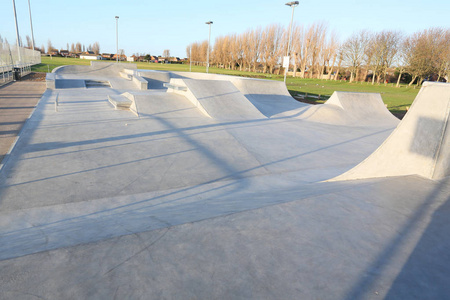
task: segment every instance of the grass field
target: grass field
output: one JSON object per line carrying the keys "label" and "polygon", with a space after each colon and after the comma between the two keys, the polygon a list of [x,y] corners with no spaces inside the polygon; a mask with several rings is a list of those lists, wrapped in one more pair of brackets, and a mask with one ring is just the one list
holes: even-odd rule
{"label": "grass field", "polygon": [[[292,96],[308,94],[305,100],[311,103],[323,103],[335,91],[365,92],[376,93],[380,93],[383,100],[391,112],[398,116],[402,116],[415,98],[419,90],[418,88],[403,86],[397,89],[393,84],[383,85],[372,85],[366,82],[359,82],[349,83],[344,81],[340,81],[313,79],[306,79],[287,77],[287,87]],[[42,57],[42,63],[32,67],[32,71],[37,72],[50,72],[55,68],[64,65],[90,65],[90,61],[72,58],[54,57]],[[210,67],[208,72],[213,73],[240,76],[263,78],[273,80],[283,81],[283,76],[279,75],[275,75],[222,69]],[[161,64],[138,62],[136,68],[143,69],[161,70],[172,71],[189,71],[189,64]],[[206,72],[205,66],[192,66],[192,72]],[[320,94],[321,100],[318,99]]]}

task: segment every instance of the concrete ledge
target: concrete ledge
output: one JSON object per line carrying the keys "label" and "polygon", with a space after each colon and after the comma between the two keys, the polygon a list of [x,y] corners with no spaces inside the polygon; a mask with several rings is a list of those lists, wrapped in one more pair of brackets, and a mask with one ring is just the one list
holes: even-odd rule
{"label": "concrete ledge", "polygon": [[144,79],[135,73],[134,73],[132,77],[132,80],[140,90],[147,90],[148,88],[148,82]]}
{"label": "concrete ledge", "polygon": [[133,80],[132,79],[133,76],[130,74],[128,74],[122,71],[120,71],[119,74],[121,77],[129,80]]}
{"label": "concrete ledge", "polygon": [[169,83],[164,83],[163,86],[169,89],[180,91],[187,91],[187,87],[185,86],[180,86]]}
{"label": "concrete ledge", "polygon": [[132,104],[132,101],[122,95],[108,95],[108,100],[115,108],[116,109],[129,109]]}

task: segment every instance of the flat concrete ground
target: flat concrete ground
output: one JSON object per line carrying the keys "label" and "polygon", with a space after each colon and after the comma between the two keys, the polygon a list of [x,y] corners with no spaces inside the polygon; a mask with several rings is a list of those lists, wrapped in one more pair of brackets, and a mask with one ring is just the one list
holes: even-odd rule
{"label": "flat concrete ground", "polygon": [[16,82],[0,87],[0,164],[8,152],[15,139],[19,133],[23,125],[28,118],[45,90],[45,82]]}

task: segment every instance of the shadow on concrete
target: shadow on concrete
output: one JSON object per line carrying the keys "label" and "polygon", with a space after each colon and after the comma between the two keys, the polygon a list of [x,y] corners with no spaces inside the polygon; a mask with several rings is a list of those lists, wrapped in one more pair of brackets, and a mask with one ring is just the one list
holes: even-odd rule
{"label": "shadow on concrete", "polygon": [[429,196],[425,203],[432,203],[439,194],[448,193],[445,202],[432,214],[430,223],[424,231],[421,238],[414,249],[393,283],[385,299],[423,299],[447,299],[450,295],[450,244],[449,240],[450,232],[450,177],[441,182]]}
{"label": "shadow on concrete", "polygon": [[[354,284],[347,296],[347,300],[367,299],[369,294],[374,295],[374,288],[382,279],[383,270],[387,269],[394,257],[404,250],[405,245],[415,232],[420,231],[420,226],[432,212],[430,224],[423,232],[419,241],[393,283],[384,299],[446,299],[450,294],[450,251],[450,243],[448,239],[450,232],[450,225],[448,221],[450,217],[450,177],[435,185],[432,192],[422,203],[411,216],[396,236],[361,275],[361,279]],[[439,204],[445,198],[444,203],[432,214],[433,207]]]}

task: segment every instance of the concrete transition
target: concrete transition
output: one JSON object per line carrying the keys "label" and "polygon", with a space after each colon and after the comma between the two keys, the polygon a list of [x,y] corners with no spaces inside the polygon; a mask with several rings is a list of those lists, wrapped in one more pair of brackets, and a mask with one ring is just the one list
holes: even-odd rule
{"label": "concrete transition", "polygon": [[449,127],[450,101],[450,89],[448,84],[425,82],[410,110],[402,122],[385,142],[369,157],[353,169],[339,176],[334,180],[345,180],[375,177],[400,176],[417,174],[430,179],[440,179],[450,176],[450,132]]}
{"label": "concrete transition", "polygon": [[325,104],[314,106],[298,102],[291,97],[282,82],[209,74],[140,70],[128,63],[110,64],[95,62],[90,66],[63,66],[47,76],[47,88],[0,171],[0,299],[445,299],[450,293],[450,249],[449,234],[450,182],[448,121],[450,100],[450,85],[426,83],[402,123],[388,113],[379,94],[335,92]]}

